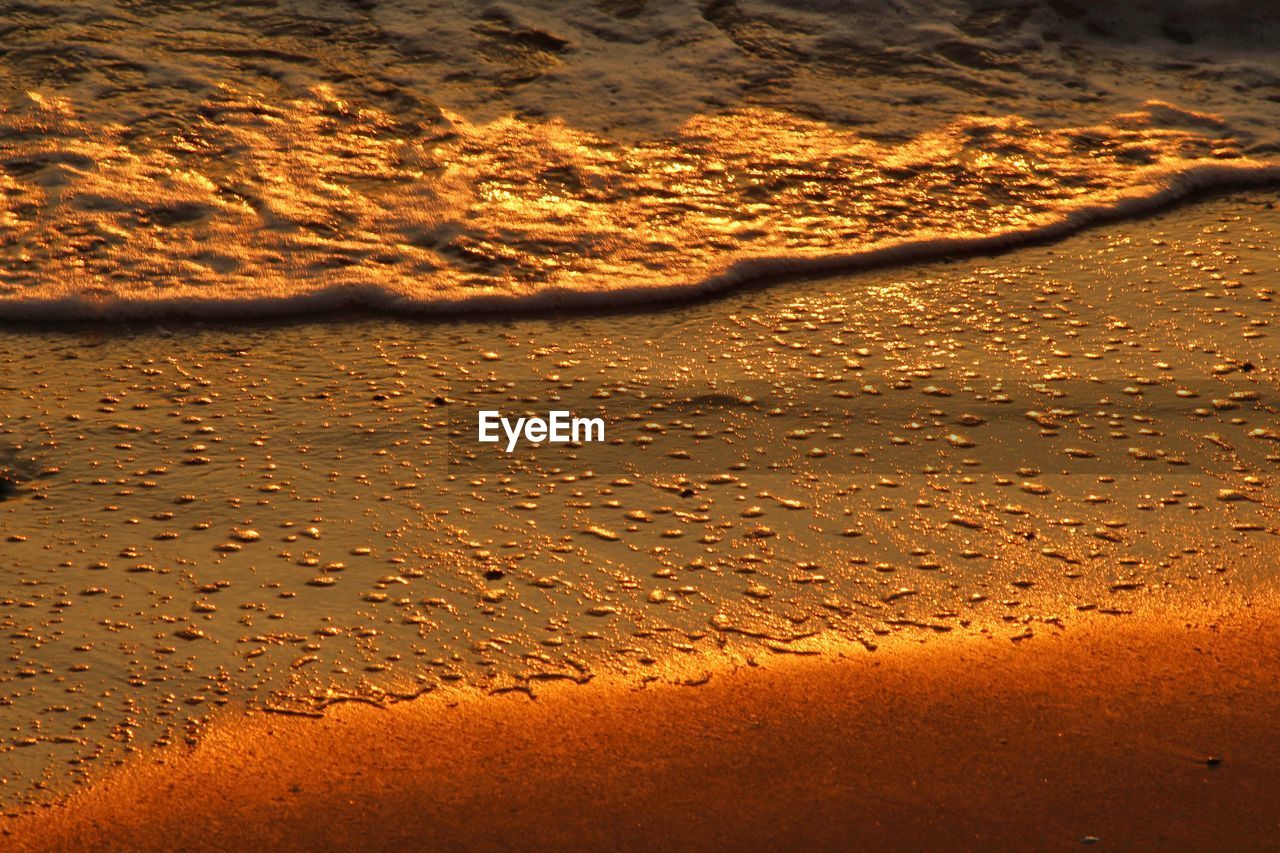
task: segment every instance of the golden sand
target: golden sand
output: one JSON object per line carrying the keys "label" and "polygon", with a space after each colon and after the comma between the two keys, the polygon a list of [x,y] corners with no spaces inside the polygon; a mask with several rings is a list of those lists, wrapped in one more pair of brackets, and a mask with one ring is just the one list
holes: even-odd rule
{"label": "golden sand", "polygon": [[858,647],[822,660],[773,657],[758,667],[716,668],[694,686],[658,683],[639,689],[617,681],[540,688],[537,695],[422,700],[385,710],[350,704],[317,720],[255,716],[217,730],[198,749],[156,752],[64,805],[0,825],[14,849],[228,849],[269,846],[274,849],[627,849],[991,849],[1069,849],[1094,840],[1125,848],[1206,849],[1229,837],[1236,849],[1268,847],[1280,825],[1272,796],[1280,778],[1280,752],[1271,723],[1280,711],[1280,628],[1271,602],[1266,608],[1236,608],[1085,626],[1018,646],[1001,640],[947,640],[870,655]]}
{"label": "golden sand", "polygon": [[[259,326],[182,326],[107,334],[90,327],[13,331],[0,341],[0,357],[24,383],[10,392],[2,452],[18,483],[0,509],[11,588],[3,601],[7,644],[3,798],[10,807],[52,800],[152,748],[191,742],[250,708],[317,715],[354,700],[384,704],[455,687],[508,692],[616,676],[637,684],[708,658],[821,654],[848,642],[869,652],[906,638],[982,636],[1021,643],[1061,634],[1092,614],[1123,622],[1205,607],[1264,589],[1276,560],[1274,358],[1277,213],[1269,197],[1243,195],[1008,255],[787,284],[664,312],[421,323],[373,317]],[[476,442],[477,411],[542,412],[558,407],[606,419],[606,442],[503,449]]]}

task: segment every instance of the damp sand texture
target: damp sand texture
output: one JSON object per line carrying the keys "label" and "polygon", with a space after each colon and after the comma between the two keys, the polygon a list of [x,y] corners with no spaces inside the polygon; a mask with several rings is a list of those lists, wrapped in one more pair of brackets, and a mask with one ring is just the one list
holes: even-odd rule
{"label": "damp sand texture", "polygon": [[[350,703],[448,702],[473,693],[535,697],[548,683],[699,681],[715,669],[796,656],[878,655],[887,646],[980,637],[1021,648],[1077,628],[1251,605],[1270,610],[1275,554],[1274,284],[1277,213],[1269,196],[1223,198],[1009,255],[781,285],[664,312],[658,339],[653,313],[395,323],[384,318],[258,325],[158,328],[105,335],[92,327],[8,333],[3,357],[31,383],[11,396],[5,435],[21,485],[0,507],[9,573],[5,796],[14,807],[46,800],[157,755],[181,756],[211,729],[265,714],[316,717]],[[511,455],[473,440],[480,408],[540,412],[553,405],[606,418],[605,444],[523,446]]]}
{"label": "damp sand texture", "polygon": [[[698,846],[792,838],[819,845],[1005,845],[1201,846],[1227,828],[1236,847],[1265,846],[1274,778],[1276,479],[1280,437],[1275,398],[1280,92],[1277,21],[1249,3],[1203,0],[975,4],[967,0],[522,3],[96,0],[0,3],[0,639],[0,829],[15,846],[305,845],[323,835],[348,845],[603,844],[610,814],[644,840]],[[557,409],[605,420],[606,442],[502,449],[476,442],[477,413],[529,416]],[[621,781],[629,776],[673,794],[651,813]],[[511,823],[475,819],[507,791]]]}

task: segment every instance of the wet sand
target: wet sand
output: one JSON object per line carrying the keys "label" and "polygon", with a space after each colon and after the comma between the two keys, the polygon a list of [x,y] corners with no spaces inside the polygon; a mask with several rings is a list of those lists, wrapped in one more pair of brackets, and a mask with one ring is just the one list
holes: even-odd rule
{"label": "wet sand", "polygon": [[[324,715],[353,700],[387,704],[425,693],[543,690],[550,679],[636,685],[715,662],[890,648],[904,642],[983,638],[1028,646],[1100,619],[1141,625],[1243,599],[1266,602],[1277,559],[1274,300],[1280,216],[1268,194],[1223,197],[999,257],[978,257],[777,286],[651,313],[416,322],[378,318],[272,324],[12,329],[0,337],[0,362],[23,380],[6,396],[0,460],[20,481],[0,507],[7,587],[0,608],[7,657],[0,669],[0,801],[7,812],[40,807],[168,746],[184,747],[263,708]],[[556,407],[606,419],[607,442],[500,449],[474,442],[478,409],[535,414]]]}
{"label": "wet sand", "polygon": [[[1041,2],[747,0],[491,4],[429,0],[1,3],[0,247],[0,827],[23,847],[617,847],[1049,847],[1101,841],[1136,847],[1274,846],[1277,590],[1280,241],[1278,24],[1247,1]],[[603,423],[605,440],[500,448],[477,441],[477,416],[493,410],[519,418],[564,411]]]}
{"label": "wet sand", "polygon": [[1273,794],[1280,782],[1280,744],[1272,727],[1280,712],[1280,621],[1268,602],[1141,621],[1096,619],[1059,636],[1016,644],[997,639],[941,640],[818,659],[768,657],[755,666],[717,667],[700,685],[652,684],[640,689],[606,678],[585,686],[540,686],[536,696],[430,698],[384,710],[348,704],[319,720],[256,715],[216,731],[197,750],[156,753],[71,802],[1,826],[15,849],[243,849],[244,845],[289,849],[766,849],[1073,848],[1098,838],[1109,848],[1210,849],[1229,837],[1237,850],[1272,847],[1280,825]]}

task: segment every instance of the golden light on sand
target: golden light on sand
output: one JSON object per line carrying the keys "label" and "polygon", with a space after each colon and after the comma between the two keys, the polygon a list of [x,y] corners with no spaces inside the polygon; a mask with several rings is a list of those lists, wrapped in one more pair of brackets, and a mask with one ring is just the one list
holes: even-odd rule
{"label": "golden light on sand", "polygon": [[188,848],[711,849],[1264,848],[1275,839],[1280,665],[1276,296],[1280,288],[1279,19],[1247,1],[615,0],[476,3],[466,0],[0,1],[0,644],[0,849]]}

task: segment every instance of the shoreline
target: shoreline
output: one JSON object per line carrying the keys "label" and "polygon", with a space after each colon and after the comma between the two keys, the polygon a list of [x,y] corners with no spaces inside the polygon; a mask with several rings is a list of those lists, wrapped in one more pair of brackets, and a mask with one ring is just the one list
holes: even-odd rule
{"label": "shoreline", "polygon": [[[0,333],[95,330],[103,321],[132,332],[131,324],[155,324],[236,326],[376,318],[411,321],[534,320],[563,316],[567,310],[574,319],[673,310],[736,294],[759,291],[781,284],[1003,255],[1035,247],[1055,244],[1102,226],[1149,219],[1189,205],[1272,191],[1280,186],[1280,163],[1262,163],[1248,166],[1204,165],[1176,174],[1169,184],[1148,195],[1119,197],[1110,207],[1099,204],[1074,209],[1063,217],[1025,231],[1006,230],[980,236],[968,235],[897,241],[850,254],[835,253],[814,257],[766,257],[739,259],[715,275],[682,284],[657,284],[601,291],[548,288],[531,295],[491,294],[418,301],[387,292],[378,285],[338,285],[301,295],[215,300],[184,298],[163,303],[133,304],[122,313],[116,314],[111,303],[79,299],[41,303],[33,313],[20,301],[3,306],[16,311],[0,318]],[[68,316],[52,318],[39,315],[52,306],[76,306]]]}
{"label": "shoreline", "polygon": [[997,843],[1042,848],[1075,847],[1089,837],[1124,846],[1192,847],[1212,842],[1228,826],[1242,847],[1264,847],[1278,827],[1269,792],[1280,782],[1280,749],[1269,724],[1280,712],[1280,620],[1268,602],[1214,613],[1190,612],[1103,625],[1098,621],[1022,643],[951,638],[838,658],[770,658],[765,664],[720,670],[698,687],[658,684],[635,690],[608,678],[580,685],[548,684],[533,702],[523,694],[418,700],[382,709],[349,704],[316,719],[256,715],[214,730],[194,751],[154,753],[62,803],[0,824],[12,850],[70,847],[226,849],[249,842],[284,850],[315,847],[380,849],[409,843],[443,849],[559,846],[705,849],[759,845],[969,848]]}
{"label": "shoreline", "polygon": [[[334,696],[366,696],[623,673],[638,681],[678,661],[705,662],[722,649],[815,651],[819,634],[874,644],[988,626],[1007,639],[1054,632],[1083,612],[1147,615],[1220,607],[1270,588],[1275,545],[1274,351],[1277,209],[1254,195],[1195,207],[1005,257],[789,285],[672,310],[660,343],[648,313],[608,320],[463,322],[428,327],[397,321],[202,329],[161,335],[12,335],[0,355],[26,383],[12,395],[0,454],[25,482],[0,508],[11,574],[8,736],[1,746],[6,804],[34,805],[100,779],[141,752],[199,738],[229,712],[262,704],[313,711]],[[610,441],[498,452],[474,442],[476,412],[552,409],[604,417]]]}
{"label": "shoreline", "polygon": [[331,3],[4,0],[0,106],[0,629],[0,850],[842,851],[869,850],[1280,850],[1280,64],[1280,18],[1227,0],[836,3],[801,0],[479,5],[450,0]]}

